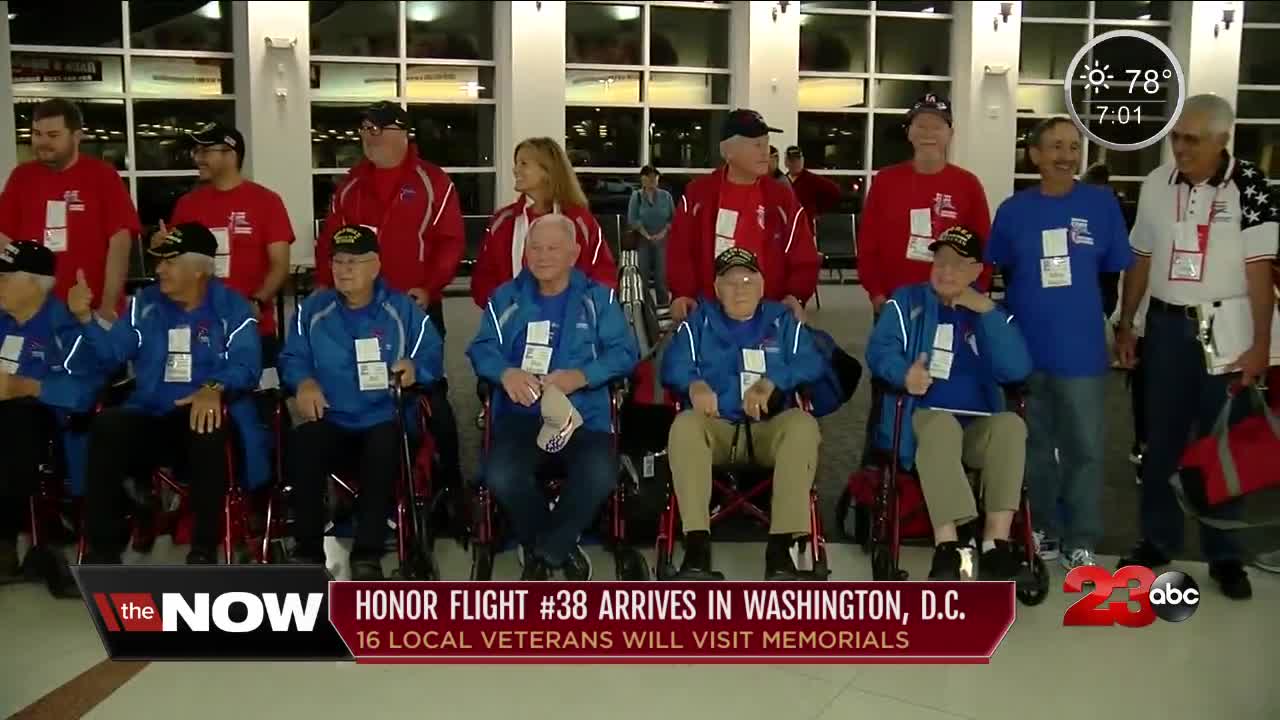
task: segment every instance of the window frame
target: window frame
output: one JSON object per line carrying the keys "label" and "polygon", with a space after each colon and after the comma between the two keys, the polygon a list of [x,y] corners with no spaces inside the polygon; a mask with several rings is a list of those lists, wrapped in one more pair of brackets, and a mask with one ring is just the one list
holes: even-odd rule
{"label": "window frame", "polygon": [[[1280,118],[1242,118],[1238,117],[1239,99],[1239,94],[1243,92],[1261,92],[1280,93],[1280,84],[1246,84],[1240,76],[1243,72],[1243,62],[1241,62],[1237,77],[1237,94],[1234,105],[1237,109],[1236,126],[1245,126],[1261,127],[1270,126],[1280,126]],[[1243,11],[1243,20],[1241,29],[1242,41],[1241,60],[1243,60],[1243,34],[1249,30],[1263,30],[1280,31],[1280,22],[1248,22],[1248,5]],[[1231,139],[1231,149],[1234,154],[1234,147],[1238,132],[1233,131]],[[1269,185],[1280,185],[1280,177],[1267,179]]]}

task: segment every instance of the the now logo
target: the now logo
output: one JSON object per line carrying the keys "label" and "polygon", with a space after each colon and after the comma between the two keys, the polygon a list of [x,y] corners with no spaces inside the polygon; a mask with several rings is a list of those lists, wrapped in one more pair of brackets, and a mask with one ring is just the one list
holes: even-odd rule
{"label": "the now logo", "polygon": [[[1085,592],[1085,586],[1091,583],[1092,589],[1065,611],[1063,626],[1098,626],[1109,627],[1117,624],[1128,627],[1144,627],[1153,623],[1157,617],[1168,622],[1181,622],[1188,619],[1195,613],[1200,601],[1200,591],[1194,579],[1182,572],[1169,571],[1157,576],[1148,568],[1140,566],[1126,566],[1113,574],[1098,566],[1081,566],[1070,570],[1062,586],[1065,593]],[[1113,590],[1118,587],[1124,589],[1128,595],[1122,602],[1110,601]]]}
{"label": "the now logo", "polygon": [[108,632],[203,632],[250,633],[266,627],[271,632],[311,632],[319,619],[324,593],[255,593],[234,591],[216,594],[199,592],[188,595],[180,593],[161,593],[159,606],[151,593],[93,593],[93,601],[101,615]]}

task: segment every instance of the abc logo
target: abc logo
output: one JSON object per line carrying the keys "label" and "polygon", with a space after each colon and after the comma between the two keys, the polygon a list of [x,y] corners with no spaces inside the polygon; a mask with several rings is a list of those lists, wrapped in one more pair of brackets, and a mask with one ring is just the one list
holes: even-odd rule
{"label": "abc logo", "polygon": [[1158,576],[1152,584],[1148,592],[1148,599],[1154,614],[1163,620],[1171,622],[1181,622],[1190,618],[1197,610],[1200,600],[1200,592],[1197,584],[1190,576],[1178,571],[1169,571]]}

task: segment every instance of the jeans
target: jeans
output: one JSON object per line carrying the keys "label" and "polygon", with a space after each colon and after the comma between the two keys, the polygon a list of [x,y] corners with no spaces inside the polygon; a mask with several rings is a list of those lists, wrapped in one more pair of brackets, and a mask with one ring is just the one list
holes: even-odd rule
{"label": "jeans", "polygon": [[[1148,449],[1144,461],[1140,508],[1141,537],[1168,555],[1182,551],[1184,540],[1184,513],[1177,503],[1169,482],[1191,437],[1200,438],[1208,434],[1227,397],[1227,389],[1237,375],[1211,376],[1206,372],[1202,349],[1196,336],[1195,321],[1175,312],[1153,309],[1147,315],[1141,370],[1149,392],[1145,392]],[[1200,525],[1201,551],[1208,562],[1239,561],[1242,550],[1231,532]],[[1242,509],[1238,499],[1198,511],[1212,518],[1239,519]],[[1248,411],[1247,403],[1237,402],[1237,418]]]}
{"label": "jeans", "polygon": [[297,486],[294,493],[295,520],[294,535],[298,542],[298,555],[322,556],[329,473],[356,469],[360,496],[356,505],[356,531],[352,554],[353,559],[378,559],[382,556],[387,528],[386,520],[393,500],[400,470],[400,453],[399,436],[394,422],[386,422],[360,430],[348,430],[322,419],[301,424],[295,430],[295,462]]}
{"label": "jeans", "polygon": [[[563,450],[553,455],[541,450],[535,442],[542,423],[541,416],[508,415],[497,417],[492,432],[492,444],[487,457],[483,474],[485,484],[493,494],[511,522],[516,539],[527,549],[554,567],[563,566],[573,552],[582,533],[591,525],[600,507],[617,485],[619,468],[611,434],[579,428]],[[561,484],[558,501],[552,511],[537,478],[537,471],[554,458],[562,460],[567,479]]]}
{"label": "jeans", "polygon": [[4,469],[0,473],[0,544],[14,542],[23,524],[27,498],[35,491],[39,478],[39,465],[49,457],[49,445],[56,431],[55,417],[48,407],[33,399],[14,399],[0,402],[0,456],[3,460]]}
{"label": "jeans", "polygon": [[[1035,372],[1028,381],[1027,416],[1027,472],[1033,524],[1051,538],[1060,538],[1066,552],[1078,549],[1093,551],[1102,535],[1100,500],[1104,471],[1105,426],[1104,405],[1106,376],[1086,377],[1061,377]],[[1059,511],[1060,501],[1065,507],[1065,523]]]}
{"label": "jeans", "polygon": [[667,238],[657,241],[648,240],[641,237],[637,243],[639,269],[646,283],[646,290],[649,283],[653,284],[657,305],[662,306],[667,305],[669,300],[666,282],[666,274],[665,263]]}

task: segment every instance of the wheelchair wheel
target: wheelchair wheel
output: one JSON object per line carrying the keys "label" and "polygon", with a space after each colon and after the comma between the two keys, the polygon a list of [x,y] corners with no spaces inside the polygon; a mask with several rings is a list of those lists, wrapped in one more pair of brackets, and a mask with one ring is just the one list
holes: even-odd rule
{"label": "wheelchair wheel", "polygon": [[840,497],[836,509],[838,526],[844,538],[863,547],[864,551],[869,551],[870,525],[870,513],[868,508],[857,504],[852,497],[847,487]]}
{"label": "wheelchair wheel", "polygon": [[888,545],[873,545],[871,562],[872,566],[873,580],[878,581],[904,581],[908,579],[908,573],[900,568],[894,573],[893,568],[894,562]]}
{"label": "wheelchair wheel", "polygon": [[1021,577],[1017,583],[1016,594],[1019,601],[1026,606],[1035,606],[1041,604],[1048,596],[1050,575],[1043,559],[1036,553],[1030,567],[1023,570],[1031,576],[1025,583]]}
{"label": "wheelchair wheel", "polygon": [[621,581],[649,581],[650,573],[646,559],[640,551],[633,547],[620,547],[615,550],[616,572],[617,579]]}
{"label": "wheelchair wheel", "polygon": [[432,533],[429,503],[416,498],[411,501],[416,504],[415,519],[411,540],[412,546],[408,554],[407,567],[401,569],[407,579],[434,581],[441,579],[434,553],[434,538]]}
{"label": "wheelchair wheel", "polygon": [[474,581],[487,581],[492,580],[494,565],[494,552],[492,544],[474,543],[472,547],[472,563],[470,579]]}

